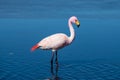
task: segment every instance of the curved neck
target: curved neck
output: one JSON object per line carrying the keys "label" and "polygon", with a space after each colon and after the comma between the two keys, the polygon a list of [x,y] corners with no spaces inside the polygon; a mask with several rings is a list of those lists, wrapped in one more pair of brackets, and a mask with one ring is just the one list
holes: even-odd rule
{"label": "curved neck", "polygon": [[70,32],[69,43],[70,43],[74,40],[75,34],[72,24],[72,23],[69,19],[68,24]]}

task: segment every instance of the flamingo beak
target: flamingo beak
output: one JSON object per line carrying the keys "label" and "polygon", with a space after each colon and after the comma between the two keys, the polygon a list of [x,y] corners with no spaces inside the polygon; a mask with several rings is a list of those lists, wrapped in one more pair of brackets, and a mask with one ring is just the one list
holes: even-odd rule
{"label": "flamingo beak", "polygon": [[81,23],[77,20],[76,19],[75,23],[79,29],[80,24]]}

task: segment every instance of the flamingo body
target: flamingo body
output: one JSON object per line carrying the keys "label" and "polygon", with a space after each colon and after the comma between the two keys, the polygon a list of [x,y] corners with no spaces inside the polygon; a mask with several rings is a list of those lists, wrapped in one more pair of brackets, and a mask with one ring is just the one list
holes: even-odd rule
{"label": "flamingo body", "polygon": [[69,44],[69,42],[68,38],[65,34],[61,33],[57,33],[57,34],[52,35],[45,38],[38,43],[38,44],[40,47],[40,49],[44,49],[47,50],[48,49],[57,50]]}

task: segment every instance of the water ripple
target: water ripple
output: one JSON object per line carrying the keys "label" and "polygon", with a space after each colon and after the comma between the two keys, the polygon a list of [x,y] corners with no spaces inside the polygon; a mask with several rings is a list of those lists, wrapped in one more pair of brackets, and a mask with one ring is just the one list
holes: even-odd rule
{"label": "water ripple", "polygon": [[[60,65],[58,73],[58,77],[59,79],[57,80],[119,80],[120,78],[120,65],[118,64],[113,63],[97,62],[87,61],[89,62],[76,62],[73,64],[65,62],[66,63],[60,63]],[[50,80],[50,76],[51,74],[49,70],[49,64],[42,64],[42,66],[39,62],[37,63],[33,62],[35,63],[33,65],[28,63],[28,64],[21,65],[20,62],[14,62],[14,64],[10,64],[12,63],[8,61],[4,62],[1,62],[0,67],[0,80],[13,80],[11,79],[18,80],[45,80],[45,78],[47,78],[46,80]]]}

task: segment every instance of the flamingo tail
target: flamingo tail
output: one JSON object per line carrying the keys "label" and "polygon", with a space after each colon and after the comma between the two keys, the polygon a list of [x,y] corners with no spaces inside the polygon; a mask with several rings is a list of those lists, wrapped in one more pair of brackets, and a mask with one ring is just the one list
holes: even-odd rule
{"label": "flamingo tail", "polygon": [[31,49],[31,51],[33,51],[37,49],[38,47],[39,49],[39,45],[38,44],[34,45]]}

